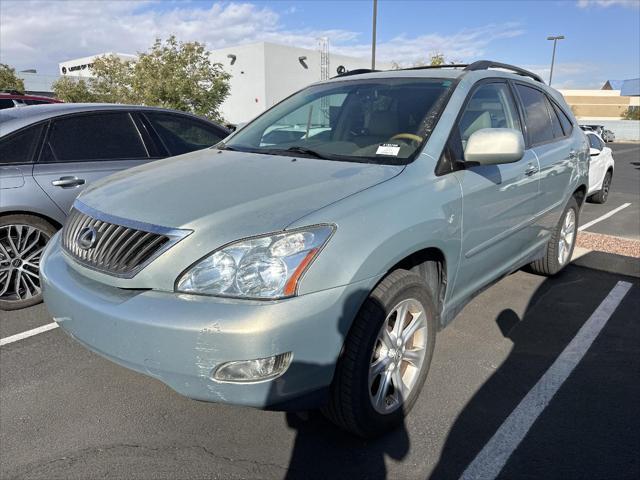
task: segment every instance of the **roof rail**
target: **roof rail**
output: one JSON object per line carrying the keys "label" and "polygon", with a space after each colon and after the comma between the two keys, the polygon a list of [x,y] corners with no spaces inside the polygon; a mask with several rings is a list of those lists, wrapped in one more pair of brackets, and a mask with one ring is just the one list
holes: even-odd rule
{"label": "roof rail", "polygon": [[451,68],[463,68],[469,66],[466,64],[443,64],[439,65],[430,65],[418,66],[403,68],[399,70],[415,70],[428,69]]}
{"label": "roof rail", "polygon": [[507,70],[511,71],[520,75],[529,77],[541,83],[545,83],[540,76],[534,73],[524,69],[508,64],[501,63],[488,60],[479,60],[465,67],[465,71],[470,71],[487,70],[491,68],[498,68]]}
{"label": "roof rail", "polygon": [[380,70],[361,68],[363,69],[356,69],[339,73],[334,77],[331,78],[334,78],[343,77],[362,74],[380,72]]}

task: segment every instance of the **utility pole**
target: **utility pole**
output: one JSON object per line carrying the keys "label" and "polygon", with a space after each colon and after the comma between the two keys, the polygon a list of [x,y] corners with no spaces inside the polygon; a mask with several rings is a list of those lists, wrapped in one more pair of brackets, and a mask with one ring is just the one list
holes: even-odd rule
{"label": "utility pole", "polygon": [[548,35],[547,40],[553,40],[553,50],[551,64],[549,80],[549,86],[551,86],[552,79],[555,60],[556,48],[556,44],[558,40],[563,40],[565,37],[561,35],[556,35],[558,36],[549,36]]}
{"label": "utility pole", "polygon": [[376,48],[376,33],[377,11],[377,0],[373,0],[373,14],[372,37],[372,48],[371,69],[375,71]]}

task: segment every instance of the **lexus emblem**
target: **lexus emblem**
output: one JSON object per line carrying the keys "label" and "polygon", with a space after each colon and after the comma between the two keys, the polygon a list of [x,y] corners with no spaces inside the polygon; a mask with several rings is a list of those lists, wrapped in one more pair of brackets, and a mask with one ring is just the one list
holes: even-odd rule
{"label": "lexus emblem", "polygon": [[92,226],[88,226],[81,229],[76,238],[76,245],[83,250],[88,250],[94,247],[97,241],[97,237],[98,237],[96,229]]}

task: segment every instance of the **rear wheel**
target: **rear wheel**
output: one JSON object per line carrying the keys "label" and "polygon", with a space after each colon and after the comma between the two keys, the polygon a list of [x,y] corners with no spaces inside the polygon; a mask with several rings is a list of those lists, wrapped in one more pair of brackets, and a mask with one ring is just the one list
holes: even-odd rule
{"label": "rear wheel", "polygon": [[37,304],[42,301],[42,294],[39,273],[40,260],[46,244],[56,231],[53,225],[38,217],[29,215],[8,215],[0,218],[0,309],[7,310],[14,310]]}
{"label": "rear wheel", "polygon": [[384,279],[369,296],[358,315],[346,340],[343,354],[338,364],[331,390],[330,401],[324,412],[327,417],[341,428],[362,437],[374,437],[401,424],[418,397],[428,372],[435,343],[436,312],[431,294],[420,276],[405,270],[396,270]]}
{"label": "rear wheel", "polygon": [[609,169],[606,174],[601,188],[598,192],[591,196],[589,200],[593,203],[602,204],[606,203],[610,189],[612,178],[612,173]]}
{"label": "rear wheel", "polygon": [[557,273],[567,265],[571,259],[576,242],[579,213],[579,207],[575,197],[572,197],[565,209],[558,223],[555,228],[546,248],[544,257],[531,263],[528,267],[535,273],[546,275],[553,275]]}

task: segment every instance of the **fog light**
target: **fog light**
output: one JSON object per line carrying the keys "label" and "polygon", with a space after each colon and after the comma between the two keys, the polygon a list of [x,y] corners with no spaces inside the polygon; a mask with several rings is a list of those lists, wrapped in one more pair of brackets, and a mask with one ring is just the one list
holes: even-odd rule
{"label": "fog light", "polygon": [[292,356],[292,352],[289,352],[265,358],[226,362],[218,367],[213,374],[213,380],[231,382],[257,382],[275,378],[285,372],[291,362]]}

